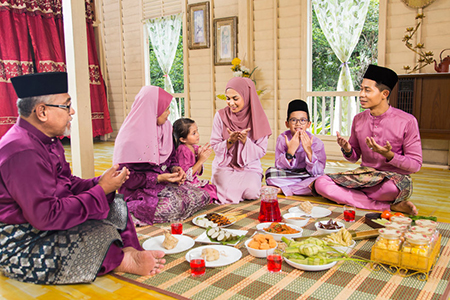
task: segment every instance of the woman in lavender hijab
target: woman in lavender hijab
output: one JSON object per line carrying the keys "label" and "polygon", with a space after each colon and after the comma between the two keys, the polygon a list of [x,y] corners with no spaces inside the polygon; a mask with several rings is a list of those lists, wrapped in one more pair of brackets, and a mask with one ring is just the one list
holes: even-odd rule
{"label": "woman in lavender hijab", "polygon": [[113,161],[127,167],[130,171],[130,177],[118,192],[123,194],[134,220],[136,224],[141,225],[170,222],[176,220],[188,218],[210,202],[210,197],[207,192],[190,185],[183,185],[186,177],[184,170],[180,168],[176,159],[173,145],[172,126],[167,119],[170,112],[169,108],[172,96],[161,88],[153,86],[144,86],[136,97],[129,114],[122,125],[116,140]]}
{"label": "woman in lavender hijab", "polygon": [[259,197],[263,172],[260,160],[266,153],[268,138],[272,132],[266,115],[259,100],[253,81],[248,78],[234,77],[227,83],[226,90],[227,106],[217,112],[214,118],[211,139],[211,146],[215,152],[215,156],[212,167],[212,183],[216,185],[218,198],[217,202],[221,204],[238,203],[244,199],[255,199]]}

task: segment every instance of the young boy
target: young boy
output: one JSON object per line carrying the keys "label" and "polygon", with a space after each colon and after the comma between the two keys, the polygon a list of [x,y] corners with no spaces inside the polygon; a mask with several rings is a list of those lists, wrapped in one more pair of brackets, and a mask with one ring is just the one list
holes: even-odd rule
{"label": "young boy", "polygon": [[266,184],[278,187],[285,196],[298,195],[312,195],[311,191],[308,185],[314,181],[317,177],[323,175],[326,161],[326,156],[324,146],[322,141],[310,133],[306,131],[311,125],[307,103],[302,100],[293,100],[288,104],[287,119],[285,123],[288,130],[280,134],[277,139],[275,157],[275,168],[271,167],[266,172]]}

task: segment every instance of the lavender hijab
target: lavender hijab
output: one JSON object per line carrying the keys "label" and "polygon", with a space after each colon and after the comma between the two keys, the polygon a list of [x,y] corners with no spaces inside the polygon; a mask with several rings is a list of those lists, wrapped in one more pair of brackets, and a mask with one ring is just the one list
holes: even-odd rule
{"label": "lavender hijab", "polygon": [[234,114],[228,106],[218,111],[221,118],[224,124],[222,135],[223,139],[228,139],[229,135],[227,131],[227,127],[232,131],[241,131],[247,128],[251,128],[251,136],[255,141],[265,136],[269,136],[272,134],[269,123],[256,91],[255,85],[251,79],[242,77],[234,77],[228,81],[225,91],[226,89],[234,89],[244,100],[245,105],[243,109]]}
{"label": "lavender hijab", "polygon": [[157,86],[144,86],[137,95],[129,113],[121,127],[115,141],[113,160],[113,164],[122,163],[147,163],[159,165],[167,160],[172,152],[173,148],[172,127],[170,121],[166,121],[163,125],[157,126],[157,119],[169,106],[173,96]]}

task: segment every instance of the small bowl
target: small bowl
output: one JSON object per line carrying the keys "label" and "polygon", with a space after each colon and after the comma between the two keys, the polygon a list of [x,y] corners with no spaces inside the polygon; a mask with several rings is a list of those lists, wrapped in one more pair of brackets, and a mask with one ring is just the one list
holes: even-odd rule
{"label": "small bowl", "polygon": [[[309,220],[309,217],[307,217],[303,214],[299,213],[286,213],[288,214],[284,214],[283,217],[284,221],[288,224],[294,225],[299,227],[303,227],[307,225]],[[298,220],[293,218],[303,218]]]}
{"label": "small bowl", "polygon": [[265,250],[261,250],[252,248],[251,249],[248,245],[252,239],[252,237],[245,242],[245,245],[250,255],[251,255],[258,258],[266,258],[267,256],[268,255],[273,254],[278,245],[272,249]]}
{"label": "small bowl", "polygon": [[266,233],[264,234],[269,234],[273,236],[276,242],[277,241],[281,241],[281,239],[283,236],[290,239],[295,238],[301,237],[303,232],[303,229],[300,227],[293,225],[279,222],[279,224],[285,224],[294,229],[300,232],[293,234],[281,234],[271,233],[264,230],[264,228],[270,227],[269,226],[273,223],[271,222],[263,222],[265,223],[261,223],[256,226],[257,230]]}
{"label": "small bowl", "polygon": [[321,228],[319,228],[319,223],[325,224],[329,221],[320,221],[315,223],[315,227],[318,233],[321,234],[331,234],[337,232],[342,228],[345,228],[345,224],[341,223],[343,222],[335,221],[335,223],[342,227],[338,229],[329,230]]}

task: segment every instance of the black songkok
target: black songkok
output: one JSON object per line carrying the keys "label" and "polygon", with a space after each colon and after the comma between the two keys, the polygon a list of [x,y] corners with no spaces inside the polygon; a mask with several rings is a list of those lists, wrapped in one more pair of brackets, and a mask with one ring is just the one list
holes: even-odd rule
{"label": "black songkok", "polygon": [[48,72],[46,73],[41,73],[29,74],[11,78],[12,83],[16,93],[19,98],[23,98],[46,95],[66,93],[68,92],[67,72]]}
{"label": "black songkok", "polygon": [[291,101],[288,106],[287,116],[287,120],[289,120],[290,115],[292,112],[299,111],[303,111],[307,113],[308,119],[310,121],[309,111],[308,110],[308,106],[306,102],[302,100],[297,99]]}
{"label": "black songkok", "polygon": [[373,80],[380,84],[383,84],[387,86],[388,86],[392,91],[398,81],[398,77],[396,73],[392,70],[387,68],[374,65],[370,64],[363,77],[368,79]]}

